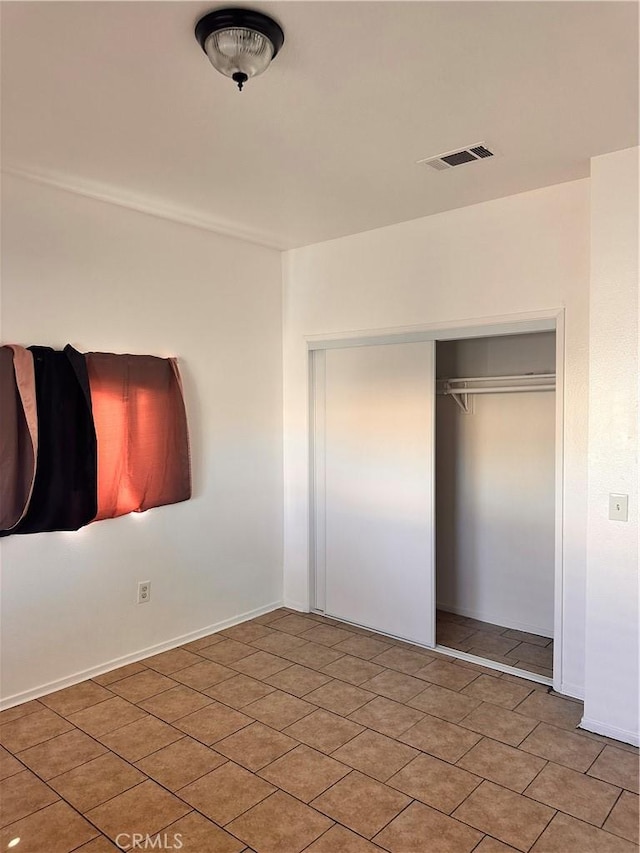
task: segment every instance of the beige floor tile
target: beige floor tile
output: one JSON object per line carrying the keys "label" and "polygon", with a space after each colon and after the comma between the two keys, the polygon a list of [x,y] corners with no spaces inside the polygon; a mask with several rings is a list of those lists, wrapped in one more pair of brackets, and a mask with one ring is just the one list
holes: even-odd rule
{"label": "beige floor tile", "polygon": [[51,780],[49,784],[53,788],[78,811],[84,812],[101,804],[146,780],[145,776],[126,762],[112,753],[106,754],[90,761]]}
{"label": "beige floor tile", "polygon": [[520,749],[565,766],[580,772],[586,772],[603,748],[603,745],[574,733],[541,722],[536,728],[520,745]]}
{"label": "beige floor tile", "polygon": [[257,771],[297,746],[297,742],[292,738],[266,726],[260,723],[255,723],[216,743],[215,747],[218,752],[240,765],[252,771]]}
{"label": "beige floor tile", "polygon": [[81,731],[75,729],[18,753],[18,758],[43,780],[47,780],[82,764],[106,752],[106,748]]}
{"label": "beige floor tile", "polygon": [[44,710],[44,706],[37,700],[31,700],[1,711],[0,712],[0,725],[4,725],[4,724],[36,712]]}
{"label": "beige floor tile", "polygon": [[517,708],[518,712],[529,717],[566,729],[575,729],[582,719],[583,709],[583,704],[535,690]]}
{"label": "beige floor tile", "polygon": [[233,668],[251,677],[258,679],[263,679],[287,668],[291,664],[288,660],[264,651],[254,651],[254,654],[243,658],[233,663]]}
{"label": "beige floor tile", "polygon": [[305,745],[301,745],[276,760],[260,771],[259,775],[279,788],[305,802],[309,802],[351,771],[350,767],[345,766],[334,759]]}
{"label": "beige floor tile", "polygon": [[251,645],[257,648],[277,655],[281,655],[285,652],[303,645],[308,642],[298,636],[277,631],[272,631],[269,635],[252,641]]}
{"label": "beige floor tile", "polygon": [[419,678],[446,688],[454,690],[460,690],[474,680],[478,676],[475,672],[445,661],[436,660],[431,662],[421,669],[416,674]]}
{"label": "beige floor tile", "polygon": [[482,838],[481,833],[421,803],[413,803],[375,837],[374,841],[392,853],[470,853]]}
{"label": "beige floor tile", "polygon": [[497,783],[521,794],[525,789],[545,766],[546,761],[494,740],[484,738],[458,761],[458,766],[466,769],[484,778]]}
{"label": "beige floor tile", "polygon": [[381,654],[385,651],[392,647],[392,643],[374,637],[362,635],[364,636],[356,636],[345,640],[333,647],[335,651],[369,660]]}
{"label": "beige floor tile", "polygon": [[254,641],[262,639],[266,637],[275,636],[276,632],[264,625],[253,622],[244,622],[223,630],[220,635],[225,638],[230,638],[245,644],[250,644]]}
{"label": "beige floor tile", "polygon": [[177,672],[172,675],[174,680],[197,690],[204,690],[210,688],[235,676],[235,671],[216,662],[207,660]]}
{"label": "beige floor tile", "polygon": [[101,735],[147,716],[145,711],[120,697],[116,696],[106,701],[70,715],[67,719],[75,726],[89,734],[95,736]]}
{"label": "beige floor tile", "polygon": [[288,614],[268,624],[270,628],[297,635],[311,629],[317,625],[316,621],[307,617],[292,614]]}
{"label": "beige floor tile", "polygon": [[64,802],[56,802],[0,831],[0,848],[5,851],[10,841],[18,837],[20,841],[15,849],[23,853],[68,853],[98,835],[98,831]]}
{"label": "beige floor tile", "polygon": [[624,790],[604,824],[603,829],[637,844],[639,843],[639,822],[640,824],[638,795]]}
{"label": "beige floor tile", "polygon": [[445,688],[432,684],[407,702],[412,707],[453,723],[457,723],[466,716],[480,704],[479,700]]}
{"label": "beige floor tile", "polygon": [[511,711],[530,694],[533,688],[526,687],[511,683],[499,678],[488,675],[481,675],[461,691],[465,695],[470,696],[485,702],[498,705]]}
{"label": "beige floor tile", "polygon": [[198,652],[201,648],[205,648],[210,646],[225,639],[225,637],[220,633],[213,634],[210,634],[187,643],[180,646],[188,651]]}
{"label": "beige floor tile", "polygon": [[109,689],[123,698],[135,703],[143,700],[176,686],[176,682],[160,673],[150,670],[146,670],[142,672],[125,678],[110,685]]}
{"label": "beige floor tile", "polygon": [[483,781],[473,774],[428,755],[420,754],[398,773],[390,778],[387,784],[414,798],[443,812],[450,813]]}
{"label": "beige floor tile", "polygon": [[393,646],[375,657],[371,659],[373,663],[411,675],[416,673],[430,662],[434,661],[434,655],[417,650],[413,650],[398,646]]}
{"label": "beige floor tile", "polygon": [[465,644],[469,649],[474,648],[486,653],[494,654],[505,656],[515,648],[520,645],[517,640],[510,639],[496,633],[484,631],[478,631],[466,639]]}
{"label": "beige floor tile", "polygon": [[211,744],[228,736],[253,722],[251,718],[218,702],[214,702],[213,704],[175,721],[174,726],[207,745]]}
{"label": "beige floor tile", "polygon": [[593,777],[610,783],[634,792],[638,794],[639,774],[639,764],[638,755],[610,746],[606,746],[587,773]]}
{"label": "beige floor tile", "polygon": [[113,694],[110,690],[89,680],[80,683],[40,698],[40,702],[63,717],[111,698]]}
{"label": "beige floor tile", "polygon": [[471,628],[453,623],[442,622],[437,624],[436,640],[438,645],[442,645],[452,648],[458,648],[462,650],[469,645],[464,643],[476,632]]}
{"label": "beige floor tile", "polygon": [[145,665],[149,668],[163,674],[168,675],[196,664],[202,661],[202,658],[190,651],[180,648],[175,648],[145,659]]}
{"label": "beige floor tile", "polygon": [[366,730],[333,753],[332,757],[380,781],[384,782],[418,755],[418,750],[376,732]]}
{"label": "beige floor tile", "polygon": [[530,853],[637,853],[637,845],[576,819],[558,812],[547,828],[532,848]]}
{"label": "beige floor tile", "polygon": [[21,772],[25,769],[23,764],[15,758],[6,750],[2,747],[0,747],[0,781]]}
{"label": "beige floor tile", "polygon": [[386,669],[379,674],[364,683],[362,687],[390,699],[401,702],[407,702],[425,689],[424,681],[409,675],[394,670]]}
{"label": "beige floor tile", "polygon": [[221,826],[226,824],[274,792],[275,788],[264,780],[231,762],[225,764],[178,791],[178,796]]}
{"label": "beige floor tile", "polygon": [[620,789],[605,782],[591,778],[568,768],[550,762],[527,788],[525,793],[529,797],[594,825],[602,826],[620,793]]}
{"label": "beige floor tile", "polygon": [[502,636],[522,642],[525,642],[543,647],[549,646],[553,642],[552,638],[545,637],[513,629],[508,629],[503,632]]}
{"label": "beige floor tile", "polygon": [[313,669],[320,669],[337,660],[346,653],[337,651],[332,648],[313,643],[308,642],[303,645],[289,650],[282,653],[282,657],[294,662]]}
{"label": "beige floor tile", "polygon": [[475,848],[474,853],[515,853],[515,848],[514,848],[486,835],[477,848]]}
{"label": "beige floor tile", "polygon": [[274,688],[267,685],[262,682],[248,676],[239,674],[205,690],[207,695],[222,703],[239,710],[245,706],[262,698],[273,692]]}
{"label": "beige floor tile", "polygon": [[375,697],[375,694],[364,689],[337,680],[333,680],[306,695],[305,700],[335,713],[346,716]]}
{"label": "beige floor tile", "polygon": [[67,720],[48,709],[44,709],[0,724],[0,743],[10,752],[14,754],[72,729],[73,727]]}
{"label": "beige floor tile", "polygon": [[358,734],[363,730],[363,726],[324,710],[318,710],[285,729],[284,733],[296,739],[325,753],[331,753]]}
{"label": "beige floor tile", "polygon": [[173,791],[182,788],[225,763],[226,759],[205,745],[188,737],[185,737],[144,758],[137,762],[136,766],[145,773],[165,787]]}
{"label": "beige floor tile", "polygon": [[134,762],[180,738],[181,733],[169,725],[151,716],[147,717],[100,736],[100,741],[117,754],[129,761]]}
{"label": "beige floor tile", "polygon": [[155,716],[167,722],[171,722],[197,710],[213,702],[209,697],[184,685],[180,684],[175,687],[140,702],[139,706]]}
{"label": "beige floor tile", "polygon": [[11,824],[52,803],[59,799],[56,793],[29,771],[25,770],[0,782],[0,826],[5,826]]}
{"label": "beige floor tile", "polygon": [[143,662],[134,662],[93,677],[91,680],[100,685],[106,686],[130,676],[144,671],[147,668]]}
{"label": "beige floor tile", "polygon": [[299,853],[332,826],[332,821],[285,793],[278,791],[233,821],[228,826],[229,831],[261,853]]}
{"label": "beige floor tile", "polygon": [[353,771],[312,802],[313,807],[363,836],[369,839],[409,804],[409,798],[385,785]]}
{"label": "beige floor tile", "polygon": [[451,763],[455,763],[473,746],[480,740],[480,736],[459,726],[427,715],[424,720],[409,729],[399,736],[399,740]]}
{"label": "beige floor tile", "polygon": [[[174,849],[178,849],[183,853],[238,853],[246,849],[244,843],[235,838],[206,818],[196,812],[192,812],[169,826],[163,829],[162,835],[166,837]],[[178,848],[178,839],[181,846]]]}
{"label": "beige floor tile", "polygon": [[[287,615],[295,614],[295,612],[288,608],[281,607],[256,617],[250,621],[254,623],[269,625]],[[314,614],[308,614],[308,618],[314,618]]]}
{"label": "beige floor tile", "polygon": [[328,625],[320,624],[297,636],[307,641],[322,644],[320,645],[332,646],[349,639],[353,639],[356,635],[353,633],[343,629]]}
{"label": "beige floor tile", "polygon": [[346,655],[325,667],[324,671],[333,677],[355,685],[359,685],[385,671],[384,668],[368,661],[348,655]]}
{"label": "beige floor tile", "polygon": [[395,737],[400,735],[412,726],[424,719],[424,714],[413,708],[408,708],[404,705],[383,697],[377,697],[353,712],[349,718],[383,734]]}
{"label": "beige floor tile", "polygon": [[273,691],[268,695],[248,705],[243,709],[246,714],[275,729],[281,730],[317,710],[316,706],[296,697],[280,691]]}
{"label": "beige floor tile", "polygon": [[553,809],[498,786],[491,782],[484,781],[454,812],[454,817],[522,851],[527,851],[538,837],[554,815]]}
{"label": "beige floor tile", "polygon": [[121,833],[133,834],[138,833],[154,835],[190,811],[190,807],[151,780],[147,780],[86,813],[86,818],[113,840]]}
{"label": "beige floor tile", "polygon": [[198,655],[218,663],[225,665],[229,665],[235,663],[243,658],[255,653],[255,648],[249,645],[230,639],[225,639],[210,646],[198,650]]}
{"label": "beige floor tile", "polygon": [[307,848],[305,853],[378,853],[382,848],[364,839],[347,829],[338,825],[334,825],[329,831],[325,833],[316,841]]}
{"label": "beige floor tile", "polygon": [[292,694],[300,698],[332,680],[329,676],[323,674],[298,664],[294,664],[285,669],[264,680],[269,684],[284,691]]}
{"label": "beige floor tile", "polygon": [[543,647],[529,643],[523,642],[507,653],[505,657],[511,657],[522,663],[533,664],[551,668],[553,664],[553,649],[551,646]]}
{"label": "beige floor tile", "polygon": [[487,703],[483,703],[462,720],[460,725],[471,730],[513,746],[518,746],[537,725],[537,720],[523,716],[522,714]]}
{"label": "beige floor tile", "polygon": [[120,849],[103,835],[99,836],[86,844],[84,844],[73,852],[75,853],[119,853]]}

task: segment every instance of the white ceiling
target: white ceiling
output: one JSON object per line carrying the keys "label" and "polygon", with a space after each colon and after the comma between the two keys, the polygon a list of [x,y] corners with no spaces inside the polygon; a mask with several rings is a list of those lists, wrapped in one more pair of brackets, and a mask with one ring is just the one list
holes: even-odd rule
{"label": "white ceiling", "polygon": [[[287,249],[589,175],[589,157],[638,144],[638,6],[637,2],[262,2],[248,4],[277,18],[286,32],[285,47],[265,74],[249,82],[242,93],[211,67],[192,34],[195,21],[219,2],[2,2],[2,168],[35,175],[91,193],[112,197]],[[482,141],[499,149],[500,157],[439,173],[415,164],[418,159]]]}

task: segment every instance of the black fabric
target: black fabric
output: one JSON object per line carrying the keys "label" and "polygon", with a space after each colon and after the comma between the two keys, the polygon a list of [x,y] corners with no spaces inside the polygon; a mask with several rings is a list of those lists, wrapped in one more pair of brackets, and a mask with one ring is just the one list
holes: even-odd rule
{"label": "black fabric", "polygon": [[97,513],[97,447],[85,357],[68,344],[62,352],[40,346],[30,347],[34,360],[37,412],[38,416],[38,448],[36,474],[32,497],[25,518],[10,532],[15,533],[31,533],[59,530],[76,530],[91,521]]}

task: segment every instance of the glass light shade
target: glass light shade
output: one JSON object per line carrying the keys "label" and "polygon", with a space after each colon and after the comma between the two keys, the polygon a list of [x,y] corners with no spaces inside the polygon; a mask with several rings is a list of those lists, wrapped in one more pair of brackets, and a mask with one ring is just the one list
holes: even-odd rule
{"label": "glass light shade", "polygon": [[239,73],[251,78],[264,72],[274,56],[274,46],[268,38],[260,33],[246,28],[235,27],[214,32],[207,37],[204,46],[205,51],[212,65],[220,72],[228,77]]}

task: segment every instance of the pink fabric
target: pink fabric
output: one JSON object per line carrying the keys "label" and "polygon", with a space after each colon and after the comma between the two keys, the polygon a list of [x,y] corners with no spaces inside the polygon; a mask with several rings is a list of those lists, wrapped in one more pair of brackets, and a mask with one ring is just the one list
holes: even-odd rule
{"label": "pink fabric", "polygon": [[0,348],[0,531],[9,531],[19,523],[27,511],[35,480],[38,443],[38,427],[33,356],[26,348],[16,345],[7,345]]}

